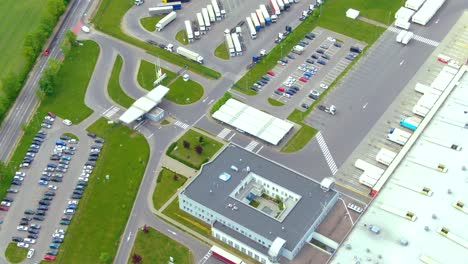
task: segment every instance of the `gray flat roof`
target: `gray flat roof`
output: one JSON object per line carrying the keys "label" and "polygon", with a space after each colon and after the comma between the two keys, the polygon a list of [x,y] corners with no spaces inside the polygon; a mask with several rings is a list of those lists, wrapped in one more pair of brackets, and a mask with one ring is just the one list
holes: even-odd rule
{"label": "gray flat roof", "polygon": [[[323,209],[337,193],[332,190],[325,192],[321,189],[319,184],[280,165],[235,145],[230,144],[211,162],[203,166],[200,174],[185,188],[185,195],[191,199],[230,219],[242,226],[272,241],[278,236],[286,240],[285,248],[292,250],[320,215]],[[282,222],[280,222],[229,196],[230,194],[249,173],[241,169],[250,166],[250,171],[295,193],[302,196],[295,206]],[[224,172],[231,174],[231,179],[225,182],[217,177]],[[232,210],[227,204],[235,204],[239,210]],[[240,171],[236,172],[229,168],[233,165],[238,167]]]}

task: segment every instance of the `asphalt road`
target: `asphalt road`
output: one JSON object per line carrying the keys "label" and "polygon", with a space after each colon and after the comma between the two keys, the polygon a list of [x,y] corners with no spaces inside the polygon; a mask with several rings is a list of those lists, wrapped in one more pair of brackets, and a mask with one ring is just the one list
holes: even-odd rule
{"label": "asphalt road", "polygon": [[2,150],[0,153],[0,160],[5,162],[9,160],[11,153],[22,133],[17,133],[22,131],[21,126],[30,119],[37,104],[36,91],[42,70],[46,67],[49,58],[54,58],[56,59],[61,57],[61,52],[58,43],[60,43],[66,31],[71,28],[76,24],[87,5],[88,1],[84,0],[76,0],[70,3],[71,7],[68,14],[64,20],[62,25],[59,29],[56,36],[49,47],[50,51],[50,55],[47,57],[40,55],[36,64],[31,71],[25,84],[8,114],[2,123],[0,130],[0,149]]}

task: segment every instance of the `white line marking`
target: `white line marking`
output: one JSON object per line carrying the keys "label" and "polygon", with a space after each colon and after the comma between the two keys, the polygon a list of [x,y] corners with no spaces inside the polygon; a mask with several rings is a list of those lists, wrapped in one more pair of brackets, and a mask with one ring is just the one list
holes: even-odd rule
{"label": "white line marking", "polygon": [[211,105],[214,101],[214,99],[213,99],[209,101],[208,105]]}
{"label": "white line marking", "polygon": [[368,103],[365,103],[362,108],[365,109],[367,107]]}
{"label": "white line marking", "polygon": [[127,238],[127,242],[130,240],[132,232],[130,232]]}
{"label": "white line marking", "polygon": [[173,231],[168,229],[168,233],[169,232],[175,236],[176,234],[177,236],[176,232]]}
{"label": "white line marking", "polygon": [[202,115],[202,116],[195,121],[192,125],[193,126],[197,123],[204,117],[205,117],[205,114]]}
{"label": "white line marking", "polygon": [[230,140],[237,134],[235,133],[228,139],[228,141],[232,141]]}
{"label": "white line marking", "polygon": [[264,146],[263,145],[256,151],[256,155],[257,154],[261,151]]}
{"label": "white line marking", "polygon": [[435,22],[436,25],[438,23],[440,19],[437,19]]}
{"label": "white line marking", "polygon": [[150,138],[155,134],[153,132],[152,134],[147,137]]}
{"label": "white line marking", "polygon": [[207,97],[203,99],[202,102],[205,103],[207,101],[208,97]]}
{"label": "white line marking", "polygon": [[319,131],[316,136],[316,138],[318,142],[323,154],[332,173],[332,175],[335,175],[338,170],[337,166],[336,165],[325,141],[320,131]]}
{"label": "white line marking", "polygon": [[398,64],[401,66],[403,64],[405,60],[403,60]]}

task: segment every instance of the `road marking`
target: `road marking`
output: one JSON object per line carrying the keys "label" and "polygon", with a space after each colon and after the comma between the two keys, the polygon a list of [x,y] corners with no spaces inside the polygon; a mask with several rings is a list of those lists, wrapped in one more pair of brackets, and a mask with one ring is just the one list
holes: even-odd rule
{"label": "road marking", "polygon": [[337,173],[338,169],[336,165],[325,141],[320,131],[316,134],[316,138],[318,142],[323,154],[332,173],[332,175],[335,175]]}
{"label": "road marking", "polygon": [[367,107],[368,103],[365,103],[362,108],[365,109]]}
{"label": "road marking", "polygon": [[439,24],[438,23],[440,19],[437,19],[435,22],[435,24]]}
{"label": "road marking", "polygon": [[261,151],[264,146],[263,145],[256,151],[256,155],[257,154]]}
{"label": "road marking", "polygon": [[132,129],[137,130],[146,123],[146,119],[141,121],[136,125],[134,125],[136,126]]}
{"label": "road marking", "polygon": [[204,117],[205,117],[205,114],[202,115],[202,116],[195,121],[192,125],[193,126],[197,123]]}
{"label": "road marking", "polygon": [[203,99],[202,102],[205,103],[207,101],[208,97],[207,97]]}
{"label": "road marking", "polygon": [[177,235],[176,232],[173,231],[168,229],[168,233],[169,232],[175,236]]}
{"label": "road marking", "polygon": [[211,101],[207,104],[210,105],[214,102],[214,99],[210,100]]}
{"label": "road marking", "polygon": [[252,151],[259,143],[253,140],[244,148],[247,150],[252,152]]}
{"label": "road marking", "polygon": [[154,135],[154,131],[152,134],[148,136],[148,139],[152,137]]}
{"label": "road marking", "polygon": [[228,141],[232,141],[230,140],[237,134],[235,133],[228,139]]}
{"label": "road marking", "polygon": [[403,60],[399,63],[400,67],[404,62],[404,60]]}
{"label": "road marking", "polygon": [[223,139],[231,132],[231,130],[227,128],[224,128],[217,136]]}
{"label": "road marking", "polygon": [[116,106],[113,106],[111,107],[104,112],[103,115],[104,116],[109,119],[120,110],[120,108]]}
{"label": "road marking", "polygon": [[210,251],[208,251],[206,255],[199,261],[199,264],[203,264],[211,257],[212,253],[211,249]]}
{"label": "road marking", "polygon": [[130,240],[132,232],[130,232],[127,238],[127,242]]}
{"label": "road marking", "polygon": [[190,126],[189,125],[183,122],[177,120],[175,123],[175,125],[180,127],[185,130],[186,129]]}

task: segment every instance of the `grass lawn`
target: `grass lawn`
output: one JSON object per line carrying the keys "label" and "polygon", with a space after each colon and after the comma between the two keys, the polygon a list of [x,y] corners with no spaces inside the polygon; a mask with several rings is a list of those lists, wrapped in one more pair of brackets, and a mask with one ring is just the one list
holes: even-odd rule
{"label": "grass lawn", "polygon": [[196,73],[212,79],[217,79],[221,77],[221,73],[206,67],[196,62],[187,59],[174,53],[167,51],[138,39],[137,39],[125,34],[122,30],[120,26],[122,18],[129,8],[133,6],[134,1],[126,0],[102,0],[96,13],[92,21],[97,29],[103,32],[129,43],[146,50],[147,52],[164,60],[183,67],[187,66],[188,69]]}
{"label": "grass lawn", "polygon": [[231,57],[230,56],[226,46],[226,44],[227,43],[223,42],[215,49],[214,54],[215,56],[222,59],[227,60]]}
{"label": "grass lawn", "polygon": [[64,133],[63,135],[70,137],[72,139],[74,139],[79,140],[79,139],[75,134],[71,133]]}
{"label": "grass lawn", "polygon": [[140,23],[145,30],[152,32],[156,30],[156,24],[165,16],[159,15],[161,16],[155,16],[145,17],[140,19]]}
{"label": "grass lawn", "polygon": [[162,213],[167,216],[202,235],[210,238],[211,234],[210,225],[196,218],[180,209],[179,206],[178,198],[176,198],[170,204]]}
{"label": "grass lawn", "polygon": [[284,104],[284,103],[279,101],[272,98],[268,98],[268,101],[271,105],[276,106],[283,106]]}
{"label": "grass lawn", "polygon": [[[150,62],[143,60],[141,60],[139,70],[137,76],[138,83],[145,89],[150,90],[154,88],[153,84],[156,79],[156,65]],[[166,73],[166,77],[160,84],[165,86],[169,85],[176,76],[176,73],[173,72],[164,68],[161,68],[162,72]]]}
{"label": "grass lawn", "polygon": [[7,260],[11,263],[20,263],[24,261],[26,258],[26,254],[27,256],[28,249],[21,248],[17,247],[16,243],[9,243],[7,248],[5,252],[5,256]]}
{"label": "grass lawn", "polygon": [[[202,164],[207,162],[223,145],[222,143],[215,140],[210,137],[201,134],[191,129],[186,132],[179,140],[173,143],[168,149],[166,154],[175,159],[180,161],[188,166],[196,169],[200,168]],[[195,150],[198,145],[202,146],[203,151],[199,155]],[[189,148],[184,148],[184,141],[189,143]],[[204,138],[200,144],[200,137]]]}
{"label": "grass lawn", "polygon": [[[13,0],[4,0],[0,2],[0,15],[1,19],[0,28],[0,36],[2,36],[2,41],[0,41],[0,49],[2,53],[0,57],[0,79],[10,72],[16,72],[21,71],[26,62],[21,47],[28,33],[36,29],[42,15],[46,8],[44,1],[30,0],[15,1]],[[0,91],[0,96],[3,94]]]}
{"label": "grass lawn", "polygon": [[184,81],[183,77],[179,77],[169,85],[170,90],[166,96],[166,100],[167,99],[177,104],[186,105],[184,104],[189,104],[193,103],[197,101],[202,97],[204,93],[204,89],[199,83],[192,80]]}
{"label": "grass lawn", "polygon": [[43,100],[43,106],[63,118],[69,119],[75,124],[80,122],[90,115],[91,115],[93,111],[85,105],[84,100],[85,94],[99,54],[99,46],[93,41],[81,41],[85,45],[73,48],[68,56],[63,63],[58,73],[57,84],[57,90],[54,95],[48,97]]}
{"label": "grass lawn", "polygon": [[118,55],[115,62],[108,84],[107,90],[109,95],[114,102],[126,108],[129,108],[135,100],[126,94],[123,90],[120,84],[119,79],[120,74],[123,62],[122,56]]}
{"label": "grass lawn", "polygon": [[181,264],[190,264],[194,263],[193,257],[189,249],[167,236],[150,227],[149,232],[145,233],[141,230],[138,231],[128,262],[129,264],[133,263],[131,257],[135,254],[142,256],[142,263],[167,263],[170,257],[174,257],[174,263]]}
{"label": "grass lawn", "polygon": [[315,135],[318,131],[314,128],[306,124],[301,122],[300,125],[303,125],[302,126],[296,133],[286,144],[281,150],[283,152],[294,152],[299,150],[303,148]]}
{"label": "grass lawn", "polygon": [[167,125],[171,123],[168,121],[168,120],[164,119],[161,123],[161,125]]}
{"label": "grass lawn", "polygon": [[223,96],[218,99],[213,105],[210,110],[210,114],[212,114],[214,113],[223,105],[231,98],[232,98],[232,94],[228,92],[225,92]]}
{"label": "grass lawn", "polygon": [[175,37],[176,40],[180,43],[184,45],[188,45],[189,43],[188,44],[188,39],[187,34],[185,29],[183,29],[178,32],[177,33]]}
{"label": "grass lawn", "polygon": [[[155,190],[153,194],[153,204],[156,209],[160,209],[165,202],[169,200],[170,197],[176,193],[177,189],[181,187],[187,180],[187,178],[170,170],[166,168],[162,168],[158,176],[157,183]],[[174,177],[175,174],[178,177]]]}
{"label": "grass lawn", "polygon": [[[61,247],[57,263],[99,263],[100,254],[106,253],[114,257],[131,210],[146,167],[149,156],[149,147],[143,136],[124,126],[116,124],[108,124],[107,119],[101,118],[89,127],[88,130],[107,140],[101,152],[101,157],[98,161],[77,211],[67,231],[67,238]],[[109,174],[109,180],[104,179]]]}

